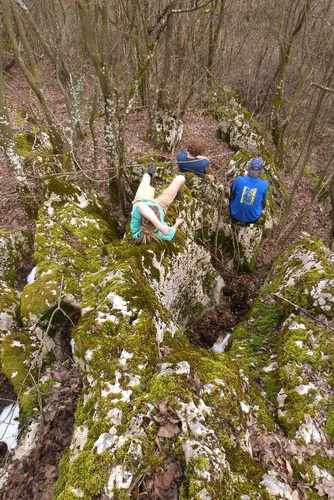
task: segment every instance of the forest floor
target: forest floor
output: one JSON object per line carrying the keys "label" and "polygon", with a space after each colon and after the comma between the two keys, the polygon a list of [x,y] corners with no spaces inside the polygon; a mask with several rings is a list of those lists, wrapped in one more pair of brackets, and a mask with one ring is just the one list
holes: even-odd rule
{"label": "forest floor", "polygon": [[[228,334],[250,308],[259,288],[266,278],[273,260],[285,248],[291,245],[304,232],[317,236],[328,245],[330,226],[330,203],[328,198],[323,201],[317,201],[295,232],[283,246],[277,239],[278,228],[263,240],[255,271],[251,273],[240,273],[230,270],[227,265],[229,257],[222,252],[218,256],[212,257],[213,266],[221,273],[226,285],[223,291],[219,307],[204,316],[189,328],[186,334],[194,344],[209,348],[214,344],[217,338]],[[61,448],[67,444],[70,438],[73,411],[80,384],[76,373],[74,396],[64,380],[62,393],[54,396],[64,402],[64,416],[52,415],[49,420],[48,432],[35,452],[23,477],[18,463],[14,468],[10,483],[0,496],[4,500],[12,498],[33,498],[24,494],[27,477],[34,479],[35,487],[44,489],[43,500],[51,498],[49,491],[58,476],[56,468],[47,468],[41,459],[51,453],[61,455]],[[234,153],[216,135],[217,122],[205,113],[205,109],[198,106],[189,109],[183,118],[185,133],[178,150],[185,149],[187,138],[193,135],[204,137],[208,144],[206,155],[210,160],[217,182],[226,182],[226,174],[230,160]],[[34,221],[28,218],[16,194],[12,175],[8,168],[2,151],[0,151],[0,230],[10,231],[24,226],[34,232],[35,226]],[[308,169],[309,174],[302,177],[295,197],[292,218],[296,216],[309,200],[311,196],[312,183],[325,163],[330,134],[325,130],[322,137],[317,137],[317,143]],[[141,156],[154,150],[153,145],[145,140],[147,121],[144,110],[136,110],[129,117],[126,129],[127,162],[130,166]],[[7,89],[10,93],[10,108],[14,110],[20,108],[35,119],[39,124],[43,121],[39,113],[36,100],[17,70],[14,67],[7,81]],[[107,181],[103,179],[103,166],[94,181],[90,175],[75,175],[69,180],[83,187],[95,189],[103,198],[107,199]],[[50,85],[48,91],[50,100],[56,105],[58,122],[65,124],[66,113],[59,97],[56,85]],[[92,164],[92,147],[85,139],[81,145],[80,156],[85,159],[85,164]],[[295,172],[283,171],[282,177],[286,190],[290,192],[295,176]],[[26,264],[16,285],[21,288],[24,284],[24,279],[34,264],[32,260]],[[13,395],[9,387],[5,396],[0,393],[0,397],[12,399]],[[98,128],[101,139],[103,134],[102,118]],[[56,451],[49,449],[53,439],[57,444]],[[175,155],[163,154],[175,162]],[[22,130],[22,126],[18,125],[14,132]],[[58,424],[52,424],[59,418]],[[117,211],[117,206],[110,209]]]}

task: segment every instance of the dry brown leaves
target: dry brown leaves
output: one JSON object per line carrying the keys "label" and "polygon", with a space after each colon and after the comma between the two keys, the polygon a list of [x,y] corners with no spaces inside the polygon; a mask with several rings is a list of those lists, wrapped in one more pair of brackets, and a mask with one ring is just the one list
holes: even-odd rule
{"label": "dry brown leaves", "polygon": [[9,479],[1,491],[1,500],[30,500],[34,499],[45,500],[51,500],[53,487],[58,477],[58,463],[65,448],[71,440],[74,417],[73,417],[77,399],[81,389],[80,375],[76,367],[67,368],[63,367],[53,374],[53,378],[60,383],[51,388],[51,393],[48,399],[48,406],[43,412],[43,422],[35,449],[27,456],[9,466]]}
{"label": "dry brown leaves", "polygon": [[175,438],[180,432],[180,420],[176,413],[168,403],[170,397],[168,396],[155,404],[158,411],[157,415],[154,416],[154,420],[159,424],[159,427],[155,441],[158,449],[157,454],[165,453],[163,464],[153,475],[148,471],[139,481],[137,494],[133,497],[139,500],[177,500],[179,497],[179,483],[183,475],[183,471],[181,467],[173,458],[162,444],[163,440]]}
{"label": "dry brown leaves", "polygon": [[[157,436],[159,438],[172,438],[176,436],[180,433],[180,427],[176,424],[180,424],[180,420],[176,413],[171,406],[168,405],[169,396],[167,396],[159,402],[155,404],[155,405],[159,412],[155,417],[154,415],[154,420],[160,425]],[[159,446],[156,440],[159,450],[160,452],[160,444]]]}
{"label": "dry brown leaves", "polygon": [[325,480],[324,481],[316,485],[315,484],[315,489],[316,489],[319,496],[323,496],[327,495],[328,496],[328,500],[333,500],[334,498],[334,486],[333,482],[332,482]]}
{"label": "dry brown leaves", "polygon": [[142,490],[137,498],[139,500],[178,500],[179,496],[178,490],[179,490],[178,482],[183,476],[182,468],[171,459],[165,460],[164,466],[159,473],[155,474],[153,477],[144,479],[140,489]]}
{"label": "dry brown leaves", "polygon": [[[310,485],[305,481],[297,481],[293,475],[292,460],[297,457],[304,461],[313,456],[319,451],[322,456],[328,455],[327,440],[322,443],[324,444],[303,446],[297,444],[296,442],[285,437],[281,429],[273,433],[266,432],[258,430],[253,430],[250,440],[252,447],[254,459],[259,463],[263,469],[272,469],[278,472],[283,481],[292,488],[296,499],[306,498],[306,493]],[[320,496],[327,494],[329,500],[334,500],[334,485],[325,480],[315,486]]]}
{"label": "dry brown leaves", "polygon": [[188,384],[191,389],[195,392],[198,393],[202,387],[204,383],[192,372],[191,371],[187,378]]}

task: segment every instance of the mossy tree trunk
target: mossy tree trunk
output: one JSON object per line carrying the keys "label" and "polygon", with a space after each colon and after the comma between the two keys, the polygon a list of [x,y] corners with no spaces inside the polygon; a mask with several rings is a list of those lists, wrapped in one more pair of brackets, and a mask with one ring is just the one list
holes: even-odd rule
{"label": "mossy tree trunk", "polygon": [[[280,16],[278,30],[279,56],[279,61],[275,76],[274,75],[275,87],[274,94],[272,100],[270,118],[270,127],[273,140],[277,150],[276,157],[276,162],[279,167],[283,168],[285,152],[285,138],[284,133],[289,120],[288,116],[284,116],[283,108],[286,80],[291,60],[291,54],[294,44],[294,42],[306,23],[308,14],[313,4],[313,0],[308,0],[298,3],[297,7],[288,4],[287,0],[282,0],[281,5]],[[297,102],[295,98],[290,104],[290,110],[289,114],[291,118],[293,108]],[[305,76],[300,81],[301,83],[305,81]],[[293,16],[296,16],[296,20],[294,21]]]}
{"label": "mossy tree trunk", "polygon": [[4,21],[8,33],[12,48],[21,70],[29,85],[37,97],[39,101],[50,129],[54,143],[55,148],[59,153],[67,150],[66,140],[58,128],[53,111],[45,95],[43,87],[43,83],[33,48],[27,37],[27,34],[21,19],[16,2],[12,0],[3,0],[3,7]]}
{"label": "mossy tree trunk", "polygon": [[225,0],[221,0],[218,15],[218,20],[216,17],[215,8],[212,9],[209,24],[209,43],[208,47],[207,68],[207,85],[209,90],[213,89],[212,88],[213,80],[213,75],[216,62],[217,54],[221,49],[220,45],[220,41],[222,33],[224,26],[224,19],[226,3]]}
{"label": "mossy tree trunk", "polygon": [[86,0],[79,0],[77,3],[83,36],[88,52],[91,61],[94,67],[95,71],[102,93],[104,105],[104,136],[106,160],[108,169],[110,191],[112,194],[113,201],[118,201],[119,186],[117,180],[117,167],[116,136],[114,119],[116,111],[114,81],[111,73],[109,69],[109,59],[108,50],[109,38],[108,29],[109,13],[108,2],[104,1],[100,8],[96,5],[92,5]]}
{"label": "mossy tree trunk", "polygon": [[69,49],[67,45],[66,27],[72,22],[72,18],[68,11],[60,8],[53,2],[49,5],[45,1],[45,7],[48,12],[52,11],[52,15],[55,22],[50,23],[50,29],[46,31],[42,31],[41,27],[36,22],[31,12],[22,0],[17,1],[23,19],[27,24],[26,29],[32,30],[44,54],[51,63],[56,72],[57,80],[64,97],[68,116],[68,124],[65,128],[64,155],[64,169],[70,169],[75,170],[75,165],[73,161],[74,152],[84,135],[81,120],[81,107],[83,79],[83,72],[85,49],[82,37],[78,33],[77,43],[73,44]]}
{"label": "mossy tree trunk", "polygon": [[[296,176],[290,193],[285,205],[285,207],[279,223],[280,229],[280,236],[287,233],[286,225],[292,210],[294,198],[301,179],[309,162],[313,149],[315,141],[315,132],[318,121],[325,107],[327,89],[330,85],[333,79],[333,68],[334,54],[332,54],[330,58],[326,62],[326,76],[325,81],[326,85],[319,87],[319,91],[314,109],[307,126],[304,140],[294,164],[293,169],[299,167],[298,171]],[[330,159],[321,177],[323,180],[323,176],[332,165],[332,159]],[[298,220],[301,220],[299,215]],[[319,189],[320,191],[321,186],[320,184]],[[301,217],[303,218],[305,214]]]}
{"label": "mossy tree trunk", "polygon": [[38,209],[38,206],[31,191],[26,175],[23,169],[22,163],[16,145],[10,123],[8,110],[5,99],[5,94],[3,68],[3,60],[2,55],[3,53],[2,40],[0,36],[0,143],[4,150],[5,155],[7,159],[8,165],[14,177],[16,190],[24,206],[27,213],[30,217],[36,218]]}
{"label": "mossy tree trunk", "polygon": [[329,191],[331,203],[331,221],[330,240],[329,247],[332,249],[334,237],[334,175],[333,173],[329,184]]}

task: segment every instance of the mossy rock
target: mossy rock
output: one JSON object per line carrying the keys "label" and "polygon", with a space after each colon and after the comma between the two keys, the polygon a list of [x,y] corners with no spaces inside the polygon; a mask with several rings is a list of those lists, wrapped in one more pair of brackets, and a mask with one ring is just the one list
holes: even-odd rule
{"label": "mossy rock", "polygon": [[36,377],[36,370],[29,375],[29,369],[31,365],[33,354],[37,349],[37,339],[30,336],[24,331],[13,331],[3,339],[1,346],[1,370],[5,375],[13,384],[16,393],[28,386],[34,386],[33,377]]}
{"label": "mossy rock", "polygon": [[[292,438],[302,441],[306,429],[297,426],[297,419],[306,426],[317,414],[309,399],[317,393],[302,394],[295,389],[304,382],[306,365],[314,376],[332,371],[330,351],[323,351],[326,331],[319,326],[305,325],[310,332],[309,339],[298,337],[304,333],[292,328],[295,306],[272,295],[285,293],[288,280],[293,278],[289,268],[281,269],[289,262],[296,284],[300,283],[294,267],[300,264],[296,255],[291,261],[292,249],[278,260],[251,311],[233,332],[226,354],[219,354],[192,346],[181,329],[192,318],[217,304],[222,281],[210,265],[210,255],[200,243],[198,216],[204,224],[212,213],[218,217],[218,207],[209,206],[210,199],[220,200],[221,192],[214,184],[208,188],[196,178],[189,177],[183,200],[175,202],[167,217],[171,222],[182,206],[187,221],[171,242],[154,243],[137,247],[128,233],[121,241],[115,238],[105,217],[96,209],[95,200],[77,188],[55,185],[55,193],[49,183],[37,228],[35,255],[37,264],[36,281],[24,288],[23,309],[25,319],[32,324],[36,319],[41,335],[47,331],[47,320],[61,295],[63,305],[71,303],[71,294],[82,314],[72,332],[74,357],[83,372],[83,391],[77,407],[72,441],[60,464],[60,475],[56,490],[58,499],[78,498],[93,499],[100,495],[121,499],[137,494],[137,484],[160,473],[168,457],[177,463],[185,477],[180,492],[180,498],[214,498],[218,490],[226,498],[271,498],[262,480],[264,472],[252,457],[251,431],[273,433],[279,420]],[[313,288],[330,273],[332,258],[317,241],[307,243],[303,240],[297,244],[300,254],[316,254],[321,263],[313,274]],[[43,300],[40,309],[37,300],[50,283],[54,300],[52,305]],[[311,359],[308,351],[311,340],[313,352],[325,352],[325,359]],[[326,407],[324,389],[316,389],[323,400],[316,400],[323,411]],[[17,346],[7,342],[6,351],[8,360]],[[285,407],[279,405],[278,394],[286,389]],[[158,185],[168,181],[169,174],[163,170]],[[219,226],[217,218],[209,222],[208,239],[215,224]],[[301,292],[295,296],[304,307],[304,296]],[[164,428],[165,415],[170,425],[168,434]],[[328,410],[327,429],[331,429],[331,414]],[[278,410],[286,411],[286,420],[278,414]],[[27,405],[25,414],[36,411]],[[327,387],[332,383],[328,374]],[[295,342],[305,342],[305,348]]]}
{"label": "mossy rock", "polygon": [[13,288],[9,286],[6,282],[0,280],[0,332],[5,333],[14,327],[18,326],[20,319],[20,296],[18,292]]}
{"label": "mossy rock", "polygon": [[52,135],[47,127],[39,127],[34,124],[30,124],[29,121],[25,120],[25,130],[21,132],[15,133],[14,138],[18,153],[31,168],[43,179],[45,175],[57,173],[63,169],[64,158],[62,154],[56,154],[56,149]]}
{"label": "mossy rock", "polygon": [[276,284],[276,291],[281,294],[287,299],[311,312],[319,312],[329,317],[334,317],[334,259],[333,255],[323,244],[320,240],[314,237],[307,236],[297,242],[294,249],[283,253],[272,270],[270,275],[270,279],[274,286]]}
{"label": "mossy rock", "polygon": [[46,178],[45,201],[40,212],[36,227],[34,254],[34,259],[37,265],[35,281],[24,288],[22,295],[22,316],[25,324],[32,324],[45,314],[47,310],[52,310],[59,300],[79,309],[82,295],[80,281],[82,274],[98,272],[101,268],[105,252],[105,246],[117,237],[118,222],[111,215],[105,204],[94,195],[84,193],[79,187],[61,182],[54,178]]}
{"label": "mossy rock", "polygon": [[[328,340],[334,335],[326,326],[325,313],[330,320],[333,312],[321,304],[321,293],[319,285],[331,279],[334,261],[332,253],[317,238],[305,237],[280,256],[274,264],[268,277],[246,318],[234,330],[229,341],[228,354],[239,363],[250,377],[260,382],[271,405],[276,406],[277,420],[289,438],[295,440],[296,446],[311,445],[319,448],[321,456],[325,458],[327,452],[323,450],[324,432],[332,438],[333,403],[332,396],[334,381],[332,374],[334,369],[333,362],[334,356],[333,343]],[[330,303],[333,298],[326,289],[324,305]],[[320,323],[316,316],[320,301],[323,320]],[[310,291],[317,290],[316,301]]]}
{"label": "mossy rock", "polygon": [[242,106],[240,98],[233,92],[228,90],[220,92],[219,97],[220,102],[215,111],[215,117],[218,122],[217,136],[226,142],[233,151],[246,150],[251,151],[253,155],[260,156],[264,145],[263,133],[261,133],[259,123],[252,117],[250,112]]}
{"label": "mossy rock", "polygon": [[[225,223],[219,239],[227,250],[231,254],[233,267],[241,271],[253,271],[255,267],[258,253],[262,242],[262,237],[267,235],[278,221],[279,209],[286,197],[286,192],[275,165],[274,159],[265,143],[264,135],[261,130],[259,123],[254,119],[249,111],[244,107],[240,98],[232,89],[224,89],[217,94],[214,100],[215,104],[214,115],[218,123],[217,136],[228,144],[230,148],[236,152],[229,165],[227,174],[229,178],[235,178],[243,175],[251,158],[262,157],[265,167],[262,178],[268,181],[269,185],[266,207],[261,217],[255,224],[245,225],[238,223],[231,227],[230,223]],[[225,190],[226,196],[225,202],[228,206],[229,187]]]}
{"label": "mossy rock", "polygon": [[32,235],[27,229],[19,229],[17,230],[8,232],[0,231],[0,279],[2,279],[11,285],[15,282],[22,261],[31,253],[33,240]]}
{"label": "mossy rock", "polygon": [[[70,449],[60,466],[61,474],[57,488],[61,498],[82,496],[87,499],[105,493],[114,498],[126,497],[149,466],[152,474],[160,470],[164,455],[157,460],[154,456],[158,428],[155,418],[158,404],[165,396],[169,396],[170,405],[177,414],[184,428],[171,447],[166,440],[163,453],[173,453],[175,460],[182,465],[189,479],[183,486],[184,496],[190,491],[200,492],[204,488],[211,492],[220,489],[232,498],[247,491],[255,493],[259,489],[260,473],[250,454],[242,450],[241,443],[247,442],[246,423],[253,406],[260,425],[273,426],[272,417],[265,408],[263,398],[246,375],[226,357],[192,347],[184,335],[176,335],[181,325],[195,315],[200,314],[217,301],[222,282],[211,266],[209,254],[192,240],[197,231],[189,221],[189,228],[180,230],[171,242],[154,243],[140,247],[135,246],[128,235],[120,241],[114,241],[106,246],[106,261],[99,271],[85,273],[81,280],[82,300],[82,316],[72,333],[75,344],[74,355],[84,372],[83,394],[76,412],[76,425]],[[197,201],[187,186],[182,203],[186,210],[199,210],[203,203]],[[193,375],[205,389],[199,394],[187,379]],[[157,368],[161,348],[172,351]],[[235,431],[240,438],[240,445],[231,444],[229,437]],[[226,461],[225,447],[228,443],[232,465]],[[178,208],[176,203],[167,216],[173,219]],[[86,482],[87,470],[92,478],[100,478]],[[198,476],[199,467],[204,473]],[[104,474],[98,475],[100,468]]]}
{"label": "mossy rock", "polygon": [[[131,334],[128,326],[122,333],[124,323],[118,323],[118,332],[111,329],[111,318],[98,327],[97,322],[93,333],[87,336],[86,329],[77,327],[75,337],[77,347],[75,351],[85,361],[88,378],[84,388],[84,398],[78,408],[76,418],[85,439],[72,442],[70,455],[63,459],[61,466],[63,473],[59,482],[62,486],[62,495],[69,491],[81,492],[86,499],[105,492],[112,498],[119,498],[131,492],[138,480],[149,466],[151,476],[161,470],[165,454],[172,454],[176,462],[182,464],[187,479],[182,487],[184,499],[191,492],[200,492],[204,487],[209,492],[226,491],[226,498],[234,498],[243,493],[257,493],[262,474],[250,455],[231,442],[228,436],[236,432],[243,441],[246,422],[252,407],[257,412],[262,403],[260,395],[245,377],[240,378],[239,369],[229,361],[228,357],[192,347],[185,337],[176,339],[165,335],[164,344],[175,351],[165,359],[158,372],[152,371],[158,355],[157,349],[158,345],[148,330],[148,325],[154,328],[154,322],[138,318]],[[158,460],[153,461],[155,441],[159,428],[155,421],[158,406],[167,395],[169,404],[182,423],[182,431],[171,440],[164,440],[162,454]],[[99,481],[87,482],[85,472],[88,467],[93,478],[101,467],[104,472]],[[201,386],[191,386],[190,375],[199,381]],[[102,393],[96,381],[98,376],[102,384]],[[95,464],[92,470],[88,464]],[[81,473],[77,474],[79,464]],[[225,454],[225,447],[230,448]]]}

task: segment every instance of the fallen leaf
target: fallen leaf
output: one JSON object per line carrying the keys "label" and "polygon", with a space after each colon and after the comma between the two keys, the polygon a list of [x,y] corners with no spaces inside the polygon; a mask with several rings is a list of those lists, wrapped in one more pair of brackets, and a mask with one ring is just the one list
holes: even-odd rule
{"label": "fallen leaf", "polygon": [[333,482],[332,482],[325,480],[324,480],[322,484],[323,488],[325,492],[328,496],[328,500],[333,500],[334,498],[334,486]]}
{"label": "fallen leaf", "polygon": [[156,444],[160,453],[161,453],[162,450],[159,437],[157,436],[156,435],[155,442]]}
{"label": "fallen leaf", "polygon": [[164,357],[165,357],[173,352],[175,350],[171,347],[166,345],[160,347],[160,352],[163,358]]}
{"label": "fallen leaf", "polygon": [[156,408],[161,412],[159,413],[166,414],[167,412],[168,406],[167,404],[170,397],[171,396],[167,396],[160,401],[155,404]]}
{"label": "fallen leaf", "polygon": [[167,465],[167,469],[161,474],[157,475],[154,479],[155,481],[155,485],[158,489],[167,490],[169,489],[173,481],[183,475],[182,470],[180,466],[173,462]]}
{"label": "fallen leaf", "polygon": [[323,496],[325,495],[325,491],[324,490],[320,484],[317,484],[314,486],[317,491],[317,492],[319,496]]}
{"label": "fallen leaf", "polygon": [[203,383],[194,373],[190,373],[187,377],[187,378],[190,388],[196,392],[199,392],[203,385]]}
{"label": "fallen leaf", "polygon": [[287,470],[288,468],[288,472],[292,477],[293,475],[293,470],[289,461],[289,459],[288,461],[285,457],[284,461],[285,459],[285,463]]}
{"label": "fallen leaf", "polygon": [[175,424],[169,422],[159,428],[158,433],[158,437],[171,438],[179,434],[180,432],[180,428]]}

